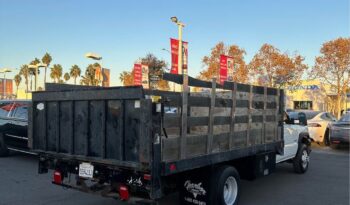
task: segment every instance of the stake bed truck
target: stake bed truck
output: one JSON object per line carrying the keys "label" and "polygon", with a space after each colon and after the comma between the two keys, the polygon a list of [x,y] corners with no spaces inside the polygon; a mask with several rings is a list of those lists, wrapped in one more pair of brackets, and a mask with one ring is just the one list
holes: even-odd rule
{"label": "stake bed truck", "polygon": [[[293,163],[296,172],[301,173],[307,171],[310,149],[310,140],[304,126],[294,122],[298,120],[284,119],[284,91],[279,89],[255,86],[231,82],[226,82],[222,85],[211,82],[202,81],[177,75],[165,74],[164,79],[183,85],[183,92],[170,92],[144,89],[140,86],[103,88],[48,84],[47,90],[33,93],[29,119],[29,145],[39,156],[39,173],[46,173],[53,169],[53,184],[130,202],[156,204],[159,199],[173,192],[179,192],[179,203],[184,204],[220,204],[230,205],[239,203],[240,179],[252,179],[272,173],[275,168],[276,162],[289,161]],[[206,91],[198,93],[189,91],[187,86],[200,87]],[[284,131],[284,123],[291,121],[288,131]]]}

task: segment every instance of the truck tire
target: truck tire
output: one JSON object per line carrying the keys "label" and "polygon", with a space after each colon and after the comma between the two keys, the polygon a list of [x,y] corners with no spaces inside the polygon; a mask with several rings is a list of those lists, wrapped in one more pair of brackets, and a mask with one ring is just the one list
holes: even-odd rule
{"label": "truck tire", "polygon": [[220,205],[237,205],[238,203],[239,198],[240,194],[240,177],[237,171],[234,167],[230,166],[222,166],[214,171],[211,178],[210,186],[212,190],[211,191],[210,198],[211,204]]}
{"label": "truck tire", "polygon": [[308,168],[309,164],[309,154],[310,152],[308,146],[305,144],[303,143],[299,145],[298,151],[296,155],[293,160],[293,164],[294,170],[296,173],[302,174],[306,172]]}
{"label": "truck tire", "polygon": [[9,153],[9,149],[8,151],[7,147],[5,143],[5,140],[3,136],[3,133],[0,133],[0,157],[4,157],[8,156]]}

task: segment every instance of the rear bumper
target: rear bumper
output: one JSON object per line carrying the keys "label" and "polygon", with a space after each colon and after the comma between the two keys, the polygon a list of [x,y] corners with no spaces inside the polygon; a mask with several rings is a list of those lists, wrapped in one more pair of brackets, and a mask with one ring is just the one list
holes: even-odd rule
{"label": "rear bumper", "polygon": [[[48,170],[53,170],[60,173],[62,179],[58,184],[54,178],[53,184],[81,191],[86,193],[90,193],[100,195],[104,197],[110,197],[122,200],[118,191],[121,185],[128,187],[129,197],[127,201],[133,203],[138,203],[153,204],[154,200],[150,198],[152,187],[152,181],[149,172],[142,172],[131,169],[129,170],[119,167],[112,166],[104,164],[78,160],[74,159],[67,159],[47,157],[46,155],[39,155],[39,170],[38,168],[39,174],[48,173]],[[84,162],[89,163],[94,166],[93,173],[93,178],[89,179],[85,178],[79,176],[79,165]],[[146,174],[150,177],[146,179],[145,175]]]}
{"label": "rear bumper", "polygon": [[349,144],[349,137],[330,137],[330,140],[331,144]]}

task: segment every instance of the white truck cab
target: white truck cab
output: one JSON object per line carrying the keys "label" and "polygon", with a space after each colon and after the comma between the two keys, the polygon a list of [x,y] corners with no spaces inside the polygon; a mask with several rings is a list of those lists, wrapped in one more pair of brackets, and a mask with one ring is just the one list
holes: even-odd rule
{"label": "white truck cab", "polygon": [[307,124],[306,116],[303,112],[299,112],[296,116],[289,116],[288,113],[285,113],[284,120],[284,151],[283,155],[276,155],[276,163],[287,162],[285,161],[293,162],[294,170],[298,173],[303,173],[307,171],[310,159],[309,155],[311,151],[310,147],[312,139],[309,136]]}

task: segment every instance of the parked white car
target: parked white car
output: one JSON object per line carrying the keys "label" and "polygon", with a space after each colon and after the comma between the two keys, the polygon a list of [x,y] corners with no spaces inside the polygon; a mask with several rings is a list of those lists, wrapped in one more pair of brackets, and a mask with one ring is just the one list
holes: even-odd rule
{"label": "parked white car", "polygon": [[331,113],[327,112],[318,111],[304,110],[296,110],[294,111],[288,112],[289,116],[294,117],[298,115],[298,113],[305,113],[306,117],[307,117],[308,129],[309,134],[313,141],[324,145],[329,146],[330,143],[329,136],[331,123],[336,121],[336,119]]}

